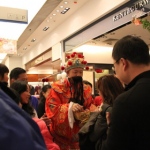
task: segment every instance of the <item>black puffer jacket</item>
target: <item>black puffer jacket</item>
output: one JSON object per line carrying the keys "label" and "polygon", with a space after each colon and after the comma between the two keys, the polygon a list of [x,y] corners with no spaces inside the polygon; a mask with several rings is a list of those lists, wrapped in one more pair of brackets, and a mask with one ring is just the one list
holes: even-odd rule
{"label": "black puffer jacket", "polygon": [[102,144],[102,141],[106,138],[107,126],[106,116],[106,112],[111,112],[112,107],[109,107],[111,106],[107,104],[103,104],[102,108],[102,112],[92,112],[90,118],[86,124],[80,129],[79,134],[79,140],[80,150],[96,150],[100,148]]}

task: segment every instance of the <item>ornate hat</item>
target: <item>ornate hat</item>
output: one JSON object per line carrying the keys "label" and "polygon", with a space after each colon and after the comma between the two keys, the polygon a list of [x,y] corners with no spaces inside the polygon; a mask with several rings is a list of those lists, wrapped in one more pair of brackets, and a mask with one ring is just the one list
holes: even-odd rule
{"label": "ornate hat", "polygon": [[89,67],[85,65],[87,65],[87,61],[84,60],[84,56],[81,54],[79,54],[75,52],[74,52],[71,54],[66,56],[67,60],[67,61],[64,66],[61,66],[61,70],[65,70],[66,72],[72,69],[77,68],[82,68],[88,70],[89,68]]}

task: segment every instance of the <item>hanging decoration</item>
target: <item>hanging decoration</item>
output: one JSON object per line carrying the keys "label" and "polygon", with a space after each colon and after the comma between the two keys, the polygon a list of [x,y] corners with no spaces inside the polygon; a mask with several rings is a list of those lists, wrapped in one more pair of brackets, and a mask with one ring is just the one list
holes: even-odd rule
{"label": "hanging decoration", "polygon": [[47,78],[43,78],[42,80],[43,84],[44,82],[48,82],[49,80]]}
{"label": "hanging decoration", "polygon": [[150,21],[149,21],[146,19],[142,19],[136,18],[134,17],[132,21],[135,25],[140,25],[141,24],[142,25],[144,29],[147,29],[150,33]]}

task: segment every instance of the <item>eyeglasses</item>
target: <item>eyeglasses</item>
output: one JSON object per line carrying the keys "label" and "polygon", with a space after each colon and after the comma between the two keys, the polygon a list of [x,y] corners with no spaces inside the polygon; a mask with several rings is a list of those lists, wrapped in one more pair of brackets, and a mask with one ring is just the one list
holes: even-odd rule
{"label": "eyeglasses", "polygon": [[115,66],[114,65],[119,62],[120,58],[116,60],[113,64],[112,71],[113,69],[114,74],[116,74],[115,70]]}

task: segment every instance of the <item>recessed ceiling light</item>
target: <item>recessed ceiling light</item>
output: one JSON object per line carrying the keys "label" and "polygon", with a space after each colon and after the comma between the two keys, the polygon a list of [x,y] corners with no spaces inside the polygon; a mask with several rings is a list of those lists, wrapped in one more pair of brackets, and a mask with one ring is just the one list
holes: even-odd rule
{"label": "recessed ceiling light", "polygon": [[53,16],[49,17],[51,19],[54,17],[51,17]]}
{"label": "recessed ceiling light", "polygon": [[59,12],[59,10],[56,10],[56,12]]}
{"label": "recessed ceiling light", "polygon": [[61,8],[63,8],[62,4],[60,7]]}
{"label": "recessed ceiling light", "polygon": [[70,8],[65,8],[61,13],[61,14],[65,14]]}
{"label": "recessed ceiling light", "polygon": [[44,26],[43,31],[47,31],[49,28],[50,27],[45,27]]}
{"label": "recessed ceiling light", "polygon": [[110,35],[114,35],[116,33],[112,32],[111,31]]}
{"label": "recessed ceiling light", "polygon": [[35,42],[36,40],[37,39],[32,39],[31,42]]}
{"label": "recessed ceiling light", "polygon": [[67,0],[66,2],[65,0],[64,4],[68,4]]}
{"label": "recessed ceiling light", "polygon": [[54,12],[53,16],[57,15],[55,14]]}
{"label": "recessed ceiling light", "polygon": [[27,47],[24,47],[23,50],[27,50]]}

